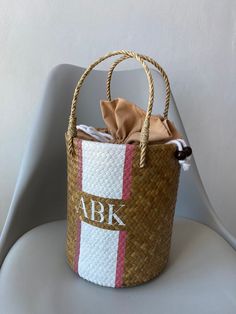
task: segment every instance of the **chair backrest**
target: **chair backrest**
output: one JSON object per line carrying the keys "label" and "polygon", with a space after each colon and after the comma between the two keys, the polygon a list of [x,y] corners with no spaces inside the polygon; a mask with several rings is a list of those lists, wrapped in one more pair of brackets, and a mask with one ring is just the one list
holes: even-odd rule
{"label": "chair backrest", "polygon": [[[74,88],[84,69],[80,67],[69,65],[60,65],[53,69],[47,80],[43,96],[39,104],[38,113],[32,127],[31,136],[23,160],[6,222],[0,240],[0,265],[9,249],[20,236],[32,228],[43,223],[66,217],[66,157],[64,136],[67,126],[71,101]],[[236,248],[236,241],[220,223],[209,201],[201,181],[193,157],[191,170],[181,174],[180,186],[176,211],[177,215],[191,218],[208,225],[219,233]],[[104,126],[100,111],[99,100],[106,98],[105,90],[105,84],[107,72],[95,70],[90,75],[82,88],[79,99],[77,116],[80,123],[96,126]],[[142,69],[115,72],[112,82],[112,97],[121,96],[130,100],[145,109],[147,103],[148,91],[146,78]],[[164,103],[164,83],[158,73],[154,71],[153,75],[155,83],[158,105],[154,104],[154,113],[160,112]],[[170,118],[186,138],[185,132],[173,96],[171,100]]]}

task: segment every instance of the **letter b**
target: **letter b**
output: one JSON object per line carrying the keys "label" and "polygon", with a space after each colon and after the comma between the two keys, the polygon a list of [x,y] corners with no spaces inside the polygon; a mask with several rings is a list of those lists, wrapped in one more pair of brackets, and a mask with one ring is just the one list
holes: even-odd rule
{"label": "letter b", "polygon": [[[93,200],[91,200],[91,220],[96,221],[102,223],[104,220],[104,207],[102,203],[98,201],[99,202],[97,202]],[[99,220],[95,219],[95,212],[97,217],[98,214],[100,218]],[[97,204],[98,206],[95,205]],[[98,207],[100,208],[97,208]]]}

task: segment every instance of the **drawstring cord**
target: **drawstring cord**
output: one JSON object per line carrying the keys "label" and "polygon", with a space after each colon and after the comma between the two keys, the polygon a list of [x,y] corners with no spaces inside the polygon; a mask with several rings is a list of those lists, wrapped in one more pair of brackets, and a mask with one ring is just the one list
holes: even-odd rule
{"label": "drawstring cord", "polygon": [[174,144],[177,146],[177,150],[175,153],[175,157],[178,159],[179,163],[180,164],[184,171],[188,171],[191,165],[190,162],[192,153],[192,149],[188,146],[187,146],[186,142],[182,139],[178,139],[174,140],[171,140],[165,144]]}

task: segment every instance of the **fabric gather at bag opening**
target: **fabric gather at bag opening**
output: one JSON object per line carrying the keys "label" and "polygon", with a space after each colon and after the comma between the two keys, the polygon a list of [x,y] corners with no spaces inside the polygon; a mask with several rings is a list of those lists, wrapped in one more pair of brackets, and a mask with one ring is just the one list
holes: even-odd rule
{"label": "fabric gather at bag opening", "polygon": [[[77,136],[82,140],[89,140],[107,143],[122,144],[139,144],[140,140],[141,132],[146,113],[143,109],[123,98],[118,98],[111,101],[105,100],[101,100],[100,105],[101,111],[106,128],[96,128],[92,126],[80,125],[77,126]],[[150,119],[149,144],[176,144],[178,151],[182,151],[183,147],[187,146],[181,135],[174,125],[174,123],[167,119],[165,119],[160,115],[152,115]],[[190,158],[179,161],[184,170],[188,170],[190,166],[189,162]]]}

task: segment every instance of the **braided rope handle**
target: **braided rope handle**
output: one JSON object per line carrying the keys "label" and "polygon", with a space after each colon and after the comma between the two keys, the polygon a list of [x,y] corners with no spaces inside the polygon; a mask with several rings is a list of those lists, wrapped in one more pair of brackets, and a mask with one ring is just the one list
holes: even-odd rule
{"label": "braided rope handle", "polygon": [[[159,72],[162,76],[165,82],[166,88],[165,106],[163,114],[164,119],[168,119],[168,114],[170,102],[170,98],[171,92],[169,80],[167,75],[163,69],[155,60],[148,56],[139,54],[139,57],[155,66]],[[110,102],[111,100],[111,81],[113,72],[116,66],[123,61],[130,58],[131,57],[127,55],[123,55],[123,56],[116,60],[112,65],[108,73],[107,78],[106,88],[107,98]]]}
{"label": "braided rope handle", "polygon": [[99,58],[93,63],[85,70],[77,84],[74,92],[72,101],[68,127],[67,134],[67,138],[69,154],[72,155],[74,154],[73,138],[77,136],[76,124],[77,120],[76,115],[77,101],[79,93],[84,81],[88,75],[93,69],[96,66],[103,61],[113,56],[120,55],[124,55],[130,58],[134,58],[141,63],[147,76],[149,85],[149,95],[147,112],[142,128],[141,132],[140,145],[140,166],[141,168],[145,166],[145,162],[148,140],[149,134],[150,118],[152,110],[154,99],[154,84],[152,76],[150,71],[148,67],[144,61],[140,56],[140,55],[134,52],[130,51],[122,50],[111,52]]}

